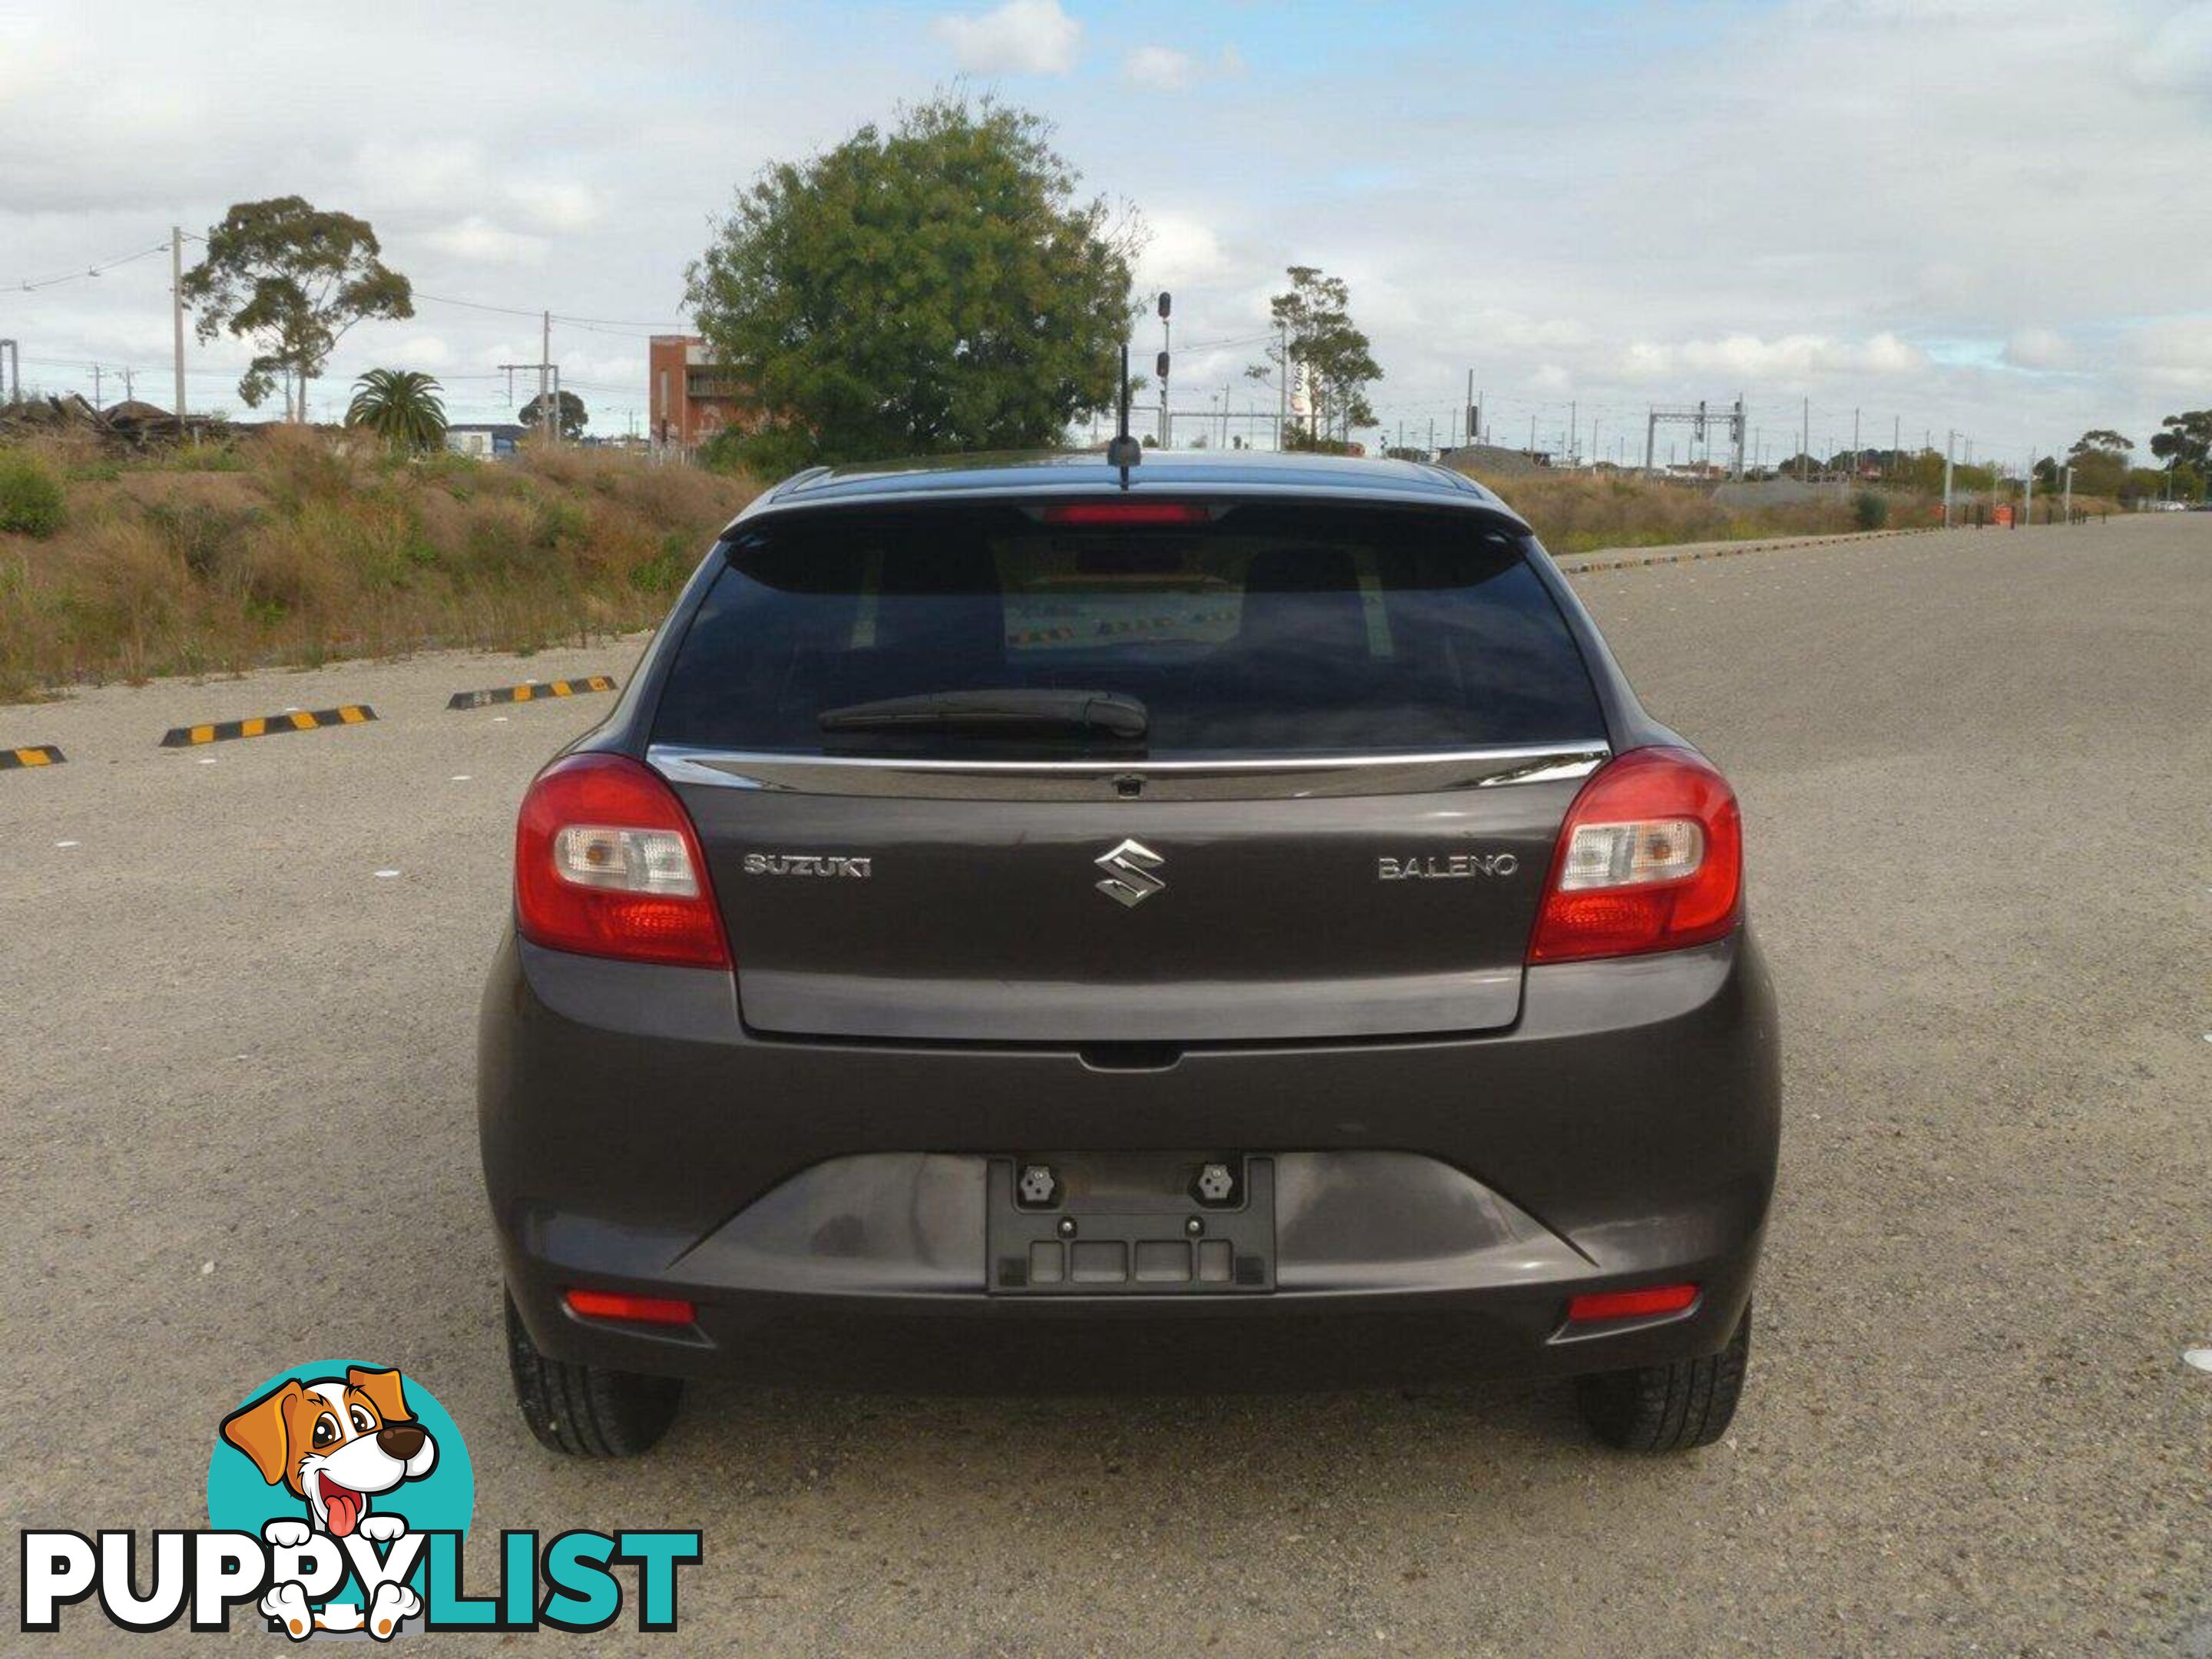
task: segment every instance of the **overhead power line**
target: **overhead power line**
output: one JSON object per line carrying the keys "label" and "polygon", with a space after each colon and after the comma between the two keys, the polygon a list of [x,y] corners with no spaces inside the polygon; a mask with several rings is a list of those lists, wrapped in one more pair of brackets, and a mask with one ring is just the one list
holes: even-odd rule
{"label": "overhead power line", "polygon": [[39,278],[25,278],[9,286],[15,290],[26,292],[100,276],[108,271],[155,254],[168,252],[170,245],[165,241],[152,246],[90,266],[83,270]]}
{"label": "overhead power line", "polygon": [[[550,313],[552,321],[591,331],[617,332],[633,331],[641,335],[684,331],[687,325],[629,322]],[[413,293],[414,299],[482,312],[539,319],[549,314],[541,309],[526,309],[428,293],[418,289]]]}

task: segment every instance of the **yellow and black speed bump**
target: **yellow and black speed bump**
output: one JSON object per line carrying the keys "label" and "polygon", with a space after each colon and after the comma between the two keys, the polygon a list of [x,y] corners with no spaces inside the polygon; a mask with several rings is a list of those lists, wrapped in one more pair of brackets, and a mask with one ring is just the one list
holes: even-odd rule
{"label": "yellow and black speed bump", "polygon": [[608,676],[593,676],[580,679],[531,683],[453,694],[447,705],[449,710],[471,709],[498,704],[519,703],[550,697],[567,697],[580,694],[609,692],[616,690],[616,682]]}
{"label": "yellow and black speed bump", "polygon": [[0,748],[0,770],[41,768],[63,763],[66,758],[58,747],[52,744],[15,748]]}
{"label": "yellow and black speed bump", "polygon": [[313,730],[327,726],[358,725],[378,719],[373,708],[364,705],[347,705],[321,711],[297,711],[264,717],[173,728],[161,740],[161,747],[197,746],[215,742]]}

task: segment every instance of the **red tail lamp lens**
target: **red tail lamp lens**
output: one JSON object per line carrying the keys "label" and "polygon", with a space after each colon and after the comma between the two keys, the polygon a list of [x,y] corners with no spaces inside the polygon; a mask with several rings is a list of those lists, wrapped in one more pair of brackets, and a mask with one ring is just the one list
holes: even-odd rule
{"label": "red tail lamp lens", "polygon": [[1566,1314],[1571,1322],[1584,1322],[1674,1313],[1688,1308],[1696,1301],[1699,1289],[1694,1283],[1582,1294],[1571,1298]]}
{"label": "red tail lamp lens", "polygon": [[688,1299],[654,1297],[571,1287],[564,1292],[564,1300],[570,1311],[584,1316],[661,1326],[680,1326],[696,1323],[696,1306]]}
{"label": "red tail lamp lens", "polygon": [[580,954],[663,964],[728,969],[732,960],[696,833],[682,803],[659,774],[628,757],[582,753],[556,761],[534,781],[521,806],[516,836],[515,896],[518,929],[532,943]]}
{"label": "red tail lamp lens", "polygon": [[1685,948],[1727,936],[1741,917],[1741,817],[1731,788],[1711,763],[1687,749],[1652,748],[1629,751],[1607,763],[1585,784],[1565,821],[1528,952],[1530,963],[1571,961]]}

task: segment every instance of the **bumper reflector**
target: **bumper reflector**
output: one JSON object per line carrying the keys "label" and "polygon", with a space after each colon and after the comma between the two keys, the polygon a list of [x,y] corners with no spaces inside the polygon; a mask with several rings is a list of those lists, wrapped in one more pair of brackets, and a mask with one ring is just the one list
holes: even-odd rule
{"label": "bumper reflector", "polygon": [[696,1322],[696,1311],[694,1303],[684,1299],[646,1297],[615,1292],[573,1288],[564,1291],[564,1302],[571,1312],[584,1316],[664,1326],[688,1325]]}
{"label": "bumper reflector", "polygon": [[1675,1285],[1581,1294],[1571,1297],[1568,1305],[1567,1316],[1571,1322],[1584,1322],[1679,1312],[1691,1306],[1698,1297],[1698,1287],[1693,1284]]}

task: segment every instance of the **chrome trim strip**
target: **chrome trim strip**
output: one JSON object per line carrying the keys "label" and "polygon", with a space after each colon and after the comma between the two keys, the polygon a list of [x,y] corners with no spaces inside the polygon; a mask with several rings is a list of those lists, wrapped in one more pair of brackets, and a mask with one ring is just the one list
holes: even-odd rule
{"label": "chrome trim strip", "polygon": [[1419,793],[1574,780],[1588,776],[1612,756],[1604,739],[1455,751],[1134,762],[976,761],[730,751],[671,744],[651,745],[647,762],[672,782],[716,787],[834,796],[921,799],[1088,801],[1116,799],[1182,800],[1297,799]]}

